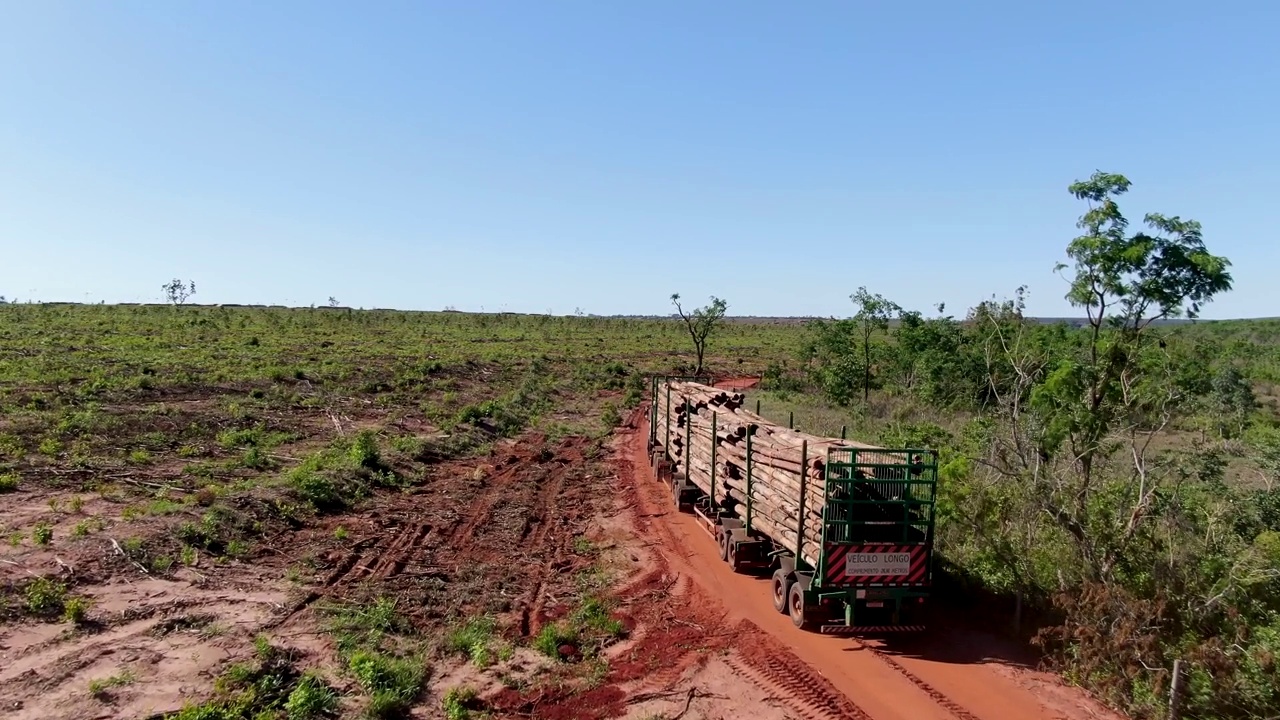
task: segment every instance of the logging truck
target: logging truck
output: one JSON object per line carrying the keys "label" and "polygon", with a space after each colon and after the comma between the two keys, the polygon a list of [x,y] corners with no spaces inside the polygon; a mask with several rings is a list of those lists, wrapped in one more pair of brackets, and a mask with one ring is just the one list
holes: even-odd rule
{"label": "logging truck", "polygon": [[744,408],[744,394],[715,388],[707,377],[653,377],[651,384],[648,449],[656,480],[669,485],[675,507],[693,513],[719,546],[720,556],[737,572],[770,574],[774,607],[800,628],[830,634],[866,634],[923,630],[924,606],[931,583],[937,455],[926,449],[880,447],[838,438],[813,435],[770,422]]}

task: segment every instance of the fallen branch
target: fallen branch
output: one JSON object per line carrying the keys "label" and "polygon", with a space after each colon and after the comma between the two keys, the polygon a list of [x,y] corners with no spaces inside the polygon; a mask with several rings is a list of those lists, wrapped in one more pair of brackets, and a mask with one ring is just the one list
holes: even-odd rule
{"label": "fallen branch", "polygon": [[126,558],[132,564],[145,574],[150,576],[150,572],[142,565],[128,556],[123,550],[119,543],[113,538],[107,538],[109,539],[117,554]]}
{"label": "fallen branch", "polygon": [[686,704],[683,710],[672,718],[672,720],[678,720],[688,712],[691,706],[692,701],[697,694],[697,687],[690,687],[686,700]]}
{"label": "fallen branch", "polygon": [[149,482],[137,480],[129,476],[115,475],[106,475],[105,477],[109,479],[116,480],[140,486],[171,491],[186,492],[190,492],[187,488],[183,487]]}
{"label": "fallen branch", "polygon": [[675,690],[670,691],[641,693],[632,697],[627,700],[627,705],[641,703],[655,700],[666,699],[681,695],[688,695],[687,691]]}

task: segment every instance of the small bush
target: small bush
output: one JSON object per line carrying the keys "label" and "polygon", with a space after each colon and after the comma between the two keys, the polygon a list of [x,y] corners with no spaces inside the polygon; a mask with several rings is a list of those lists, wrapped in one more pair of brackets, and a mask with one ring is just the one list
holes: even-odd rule
{"label": "small bush", "polygon": [[540,652],[552,658],[560,658],[559,649],[563,646],[568,645],[577,648],[579,637],[577,630],[566,623],[557,622],[544,626],[533,641],[533,647]]}
{"label": "small bush", "polygon": [[370,430],[362,430],[354,439],[349,452],[350,459],[358,467],[376,469],[380,468],[381,461],[375,433]]}
{"label": "small bush", "polygon": [[464,687],[462,688],[452,688],[446,692],[441,701],[441,708],[444,712],[447,720],[466,720],[471,717],[472,706],[475,702],[478,693],[472,688]]}
{"label": "small bush", "polygon": [[605,407],[601,417],[602,422],[606,430],[611,430],[616,427],[621,423],[622,419],[617,406],[611,403]]}
{"label": "small bush", "polygon": [[16,491],[19,485],[19,477],[15,474],[10,473],[6,474],[0,474],[0,493],[4,493]]}
{"label": "small bush", "polygon": [[44,546],[49,544],[52,539],[52,529],[47,523],[40,523],[35,526],[32,533],[32,539],[37,545]]}
{"label": "small bush", "polygon": [[73,597],[66,600],[63,607],[63,617],[66,621],[76,625],[83,624],[86,619],[91,603],[87,598],[81,597]]}
{"label": "small bush", "polygon": [[260,470],[266,469],[272,464],[267,456],[256,446],[251,446],[246,450],[241,462],[244,467],[249,469]]}
{"label": "small bush", "polygon": [[315,673],[309,671],[302,676],[285,703],[285,710],[290,720],[305,720],[333,714],[337,710],[338,700],[337,695],[329,685]]}
{"label": "small bush", "polygon": [[447,638],[447,647],[453,652],[467,656],[477,667],[483,668],[492,664],[494,654],[491,648],[496,623],[490,618],[486,617],[470,620],[460,627],[452,631]]}
{"label": "small bush", "polygon": [[341,510],[346,507],[346,502],[338,487],[331,479],[315,471],[306,471],[293,474],[291,483],[301,499],[311,504],[316,510],[321,512]]}
{"label": "small bush", "polygon": [[38,577],[30,582],[25,589],[26,605],[28,611],[34,614],[44,616],[52,616],[63,612],[66,600],[67,590],[66,586],[44,577]]}
{"label": "small bush", "polygon": [[353,653],[348,662],[348,669],[371,698],[369,711],[376,717],[393,717],[404,713],[419,695],[426,677],[424,665],[412,659],[393,657],[376,651],[362,650]]}

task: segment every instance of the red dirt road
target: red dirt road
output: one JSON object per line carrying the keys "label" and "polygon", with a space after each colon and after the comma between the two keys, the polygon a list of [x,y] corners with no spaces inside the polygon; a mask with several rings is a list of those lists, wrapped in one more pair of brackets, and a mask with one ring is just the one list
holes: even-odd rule
{"label": "red dirt road", "polygon": [[[754,670],[794,664],[797,659],[828,682],[833,690],[843,695],[839,704],[852,703],[862,716],[878,720],[1072,720],[1121,718],[1079,692],[1067,687],[1053,677],[989,657],[1001,644],[993,638],[958,631],[933,633],[906,643],[895,641],[892,645],[802,632],[772,606],[767,579],[735,573],[719,556],[714,541],[690,514],[677,512],[667,489],[654,480],[646,453],[647,414],[642,407],[629,422],[626,461],[620,471],[627,471],[636,488],[637,512],[652,520],[645,529],[671,570],[691,579],[726,616],[726,625],[753,626],[763,632],[747,632],[731,645]],[[777,688],[809,716],[828,715],[811,698],[797,697],[788,687]],[[782,674],[796,676],[794,668]]]}

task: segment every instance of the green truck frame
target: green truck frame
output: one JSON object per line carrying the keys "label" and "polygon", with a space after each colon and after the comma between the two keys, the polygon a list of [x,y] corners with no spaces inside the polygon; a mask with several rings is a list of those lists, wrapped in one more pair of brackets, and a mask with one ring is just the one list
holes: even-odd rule
{"label": "green truck frame", "polygon": [[[822,511],[821,549],[815,566],[803,560],[798,548],[805,529],[807,483],[801,483],[798,529],[793,537],[770,537],[752,523],[751,440],[747,438],[746,503],[731,509],[722,507],[681,474],[674,473],[670,450],[657,436],[658,393],[666,392],[670,410],[670,381],[694,382],[712,387],[709,377],[657,376],[651,382],[648,448],[656,480],[670,485],[674,504],[682,511],[691,511],[720,547],[720,556],[737,572],[770,574],[774,609],[789,615],[795,627],[830,634],[870,634],[921,631],[932,579],[937,453],[924,448],[833,447],[826,452],[823,483],[827,494]],[[711,485],[714,494],[716,480],[713,459]],[[801,457],[808,457],[806,441]]]}

